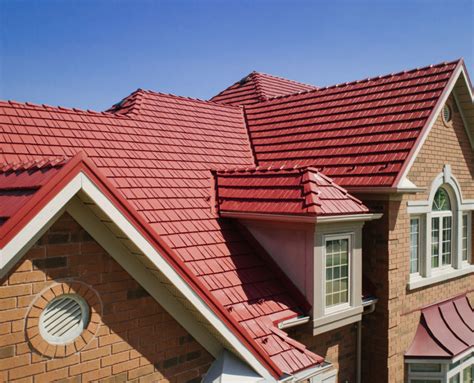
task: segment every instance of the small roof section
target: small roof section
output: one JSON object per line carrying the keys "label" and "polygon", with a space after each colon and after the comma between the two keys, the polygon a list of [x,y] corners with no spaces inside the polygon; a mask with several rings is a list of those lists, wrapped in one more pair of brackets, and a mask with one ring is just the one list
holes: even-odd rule
{"label": "small roof section", "polygon": [[474,312],[466,296],[462,296],[444,302],[427,307],[422,311],[419,325],[411,345],[405,355],[405,357],[414,358],[453,358],[474,347]]}
{"label": "small roof section", "polygon": [[344,189],[336,184],[329,178],[314,168],[268,168],[242,169],[219,171],[215,173],[217,205],[220,212],[231,212],[307,216],[330,216],[339,215],[366,214],[370,211],[362,202],[351,195]]}
{"label": "small roof section", "polygon": [[301,83],[283,78],[253,71],[248,75],[210,99],[212,101],[230,105],[246,105],[266,100],[273,97],[287,95],[305,91],[317,89],[315,86]]}
{"label": "small roof section", "polygon": [[10,163],[0,163],[0,228],[25,205],[43,185],[44,185],[65,165],[68,160],[65,156],[57,156],[48,158]]}

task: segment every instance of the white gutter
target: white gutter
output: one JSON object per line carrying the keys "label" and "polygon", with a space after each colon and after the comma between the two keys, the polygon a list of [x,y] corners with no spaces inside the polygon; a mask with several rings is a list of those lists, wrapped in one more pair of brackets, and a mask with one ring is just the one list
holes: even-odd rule
{"label": "white gutter", "polygon": [[283,322],[278,323],[278,328],[280,329],[284,329],[293,327],[307,323],[311,320],[309,316],[305,316],[303,317],[297,317],[282,321]]}
{"label": "white gutter", "polygon": [[325,216],[317,217],[317,222],[320,223],[347,222],[360,221],[366,221],[375,220],[381,218],[383,214],[381,213],[369,213],[365,214],[361,214],[343,215]]}

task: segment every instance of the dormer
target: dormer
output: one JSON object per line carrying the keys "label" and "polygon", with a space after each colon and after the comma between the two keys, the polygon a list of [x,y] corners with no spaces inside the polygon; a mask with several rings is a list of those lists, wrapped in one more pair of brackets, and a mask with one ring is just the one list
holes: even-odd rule
{"label": "dormer", "polygon": [[[223,217],[238,219],[264,248],[310,303],[314,335],[361,320],[363,310],[362,291],[362,228],[365,221],[380,218],[380,214],[374,214],[360,201],[315,168],[296,168],[262,168],[219,171],[214,173],[214,180],[216,213]],[[281,328],[291,324],[292,320],[287,323],[280,323]]]}

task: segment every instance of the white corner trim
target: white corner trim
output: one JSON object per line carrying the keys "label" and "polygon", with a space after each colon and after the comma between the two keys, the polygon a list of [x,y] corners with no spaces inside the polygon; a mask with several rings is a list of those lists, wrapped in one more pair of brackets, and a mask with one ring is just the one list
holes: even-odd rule
{"label": "white corner trim", "polygon": [[82,171],[76,176],[39,212],[29,222],[0,252],[0,275],[5,275],[14,264],[17,259],[33,244],[46,229],[45,228],[55,220],[64,209],[73,196],[81,190],[87,194],[102,210],[129,238],[155,265],[160,271],[164,273],[189,301],[212,325],[235,349],[239,356],[244,360],[259,374],[269,382],[276,382],[271,374],[203,300],[194,291],[164,258],[115,206]]}
{"label": "white corner trim", "polygon": [[465,80],[466,86],[469,90],[470,95],[474,103],[473,95],[467,80],[466,73],[464,72],[464,68],[462,65],[457,68],[450,81],[448,88],[446,88],[442,95],[442,98],[438,100],[438,103],[436,108],[432,113],[427,122],[427,127],[421,137],[419,143],[417,141],[415,151],[411,155],[407,164],[398,182],[397,186],[406,178],[410,171],[416,159],[428,136],[431,131],[433,126],[442,110],[442,109],[452,92],[460,76],[463,75]]}
{"label": "white corner trim", "polygon": [[53,198],[46,205],[46,206],[31,219],[20,232],[15,235],[0,251],[0,278],[2,278],[9,270],[39,238],[49,227],[55,220],[63,212],[66,205],[69,201],[81,188],[82,175],[78,174]]}
{"label": "white corner trim", "polygon": [[431,285],[437,283],[447,281],[451,279],[459,277],[470,274],[474,272],[474,265],[467,265],[469,266],[459,269],[449,268],[446,270],[441,271],[437,273],[433,273],[431,277],[423,277],[417,274],[417,275],[410,276],[410,279],[407,285],[408,290],[412,290]]}

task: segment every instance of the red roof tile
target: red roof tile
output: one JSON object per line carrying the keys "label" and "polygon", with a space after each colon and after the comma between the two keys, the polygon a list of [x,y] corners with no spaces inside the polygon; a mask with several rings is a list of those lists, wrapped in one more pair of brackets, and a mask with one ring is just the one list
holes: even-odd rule
{"label": "red roof tile", "polygon": [[454,71],[461,61],[452,62],[375,78],[308,91],[300,94],[278,97],[267,101],[245,106],[248,127],[258,166],[282,165],[316,166],[341,186],[392,186],[396,178]]}
{"label": "red roof tile", "polygon": [[[201,283],[207,287],[207,293],[216,298],[234,320],[240,322],[244,333],[257,322],[266,337],[271,333],[275,315],[296,316],[306,313],[306,304],[287,289],[278,273],[268,273],[269,265],[254,249],[231,221],[216,218],[210,209],[211,168],[252,167],[254,163],[241,108],[161,94],[141,91],[141,102],[130,104],[127,113],[99,113],[8,102],[0,102],[0,141],[3,155],[7,162],[26,161],[46,156],[71,156],[82,150],[121,194],[178,256]],[[267,358],[286,374],[320,363],[323,359],[307,350],[302,351],[280,340],[286,351],[276,355],[262,343]],[[260,339],[249,332],[247,337],[260,344]],[[293,362],[302,359],[304,364]],[[203,266],[203,261],[207,262],[208,267]]]}
{"label": "red roof tile", "polygon": [[262,73],[259,73],[254,71],[244,78],[213,97],[211,101],[232,105],[244,105],[259,102],[273,97],[291,94],[316,89],[317,87]]}
{"label": "red roof tile", "polygon": [[405,357],[418,358],[452,358],[466,351],[474,346],[474,312],[466,296],[462,296],[423,309],[417,331],[411,345],[405,355]]}
{"label": "red roof tile", "polygon": [[64,157],[55,157],[39,160],[32,160],[24,162],[14,163],[0,163],[0,226],[2,226],[7,220],[18,212],[33,196],[38,190],[52,178],[67,161]]}
{"label": "red roof tile", "polygon": [[228,212],[316,216],[321,216],[368,213],[368,208],[363,205],[361,201],[352,196],[344,189],[335,184],[332,180],[313,168],[259,168],[255,169],[241,169],[220,171],[216,172],[216,196],[219,212]]}

